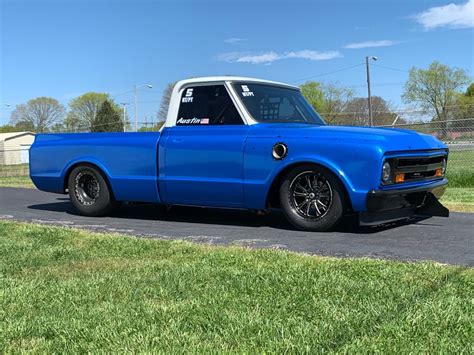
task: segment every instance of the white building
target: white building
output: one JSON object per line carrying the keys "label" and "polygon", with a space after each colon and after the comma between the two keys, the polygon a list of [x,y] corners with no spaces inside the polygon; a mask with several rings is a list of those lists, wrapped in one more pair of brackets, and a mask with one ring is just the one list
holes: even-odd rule
{"label": "white building", "polygon": [[35,136],[35,134],[31,132],[12,132],[10,133],[0,133],[0,165],[8,165],[25,164],[29,163],[29,148],[33,143]]}

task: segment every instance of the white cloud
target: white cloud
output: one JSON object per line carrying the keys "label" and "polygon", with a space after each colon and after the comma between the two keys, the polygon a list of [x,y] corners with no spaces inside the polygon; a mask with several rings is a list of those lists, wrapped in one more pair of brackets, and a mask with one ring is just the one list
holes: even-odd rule
{"label": "white cloud", "polygon": [[266,52],[255,54],[257,53],[241,52],[232,52],[224,53],[218,56],[218,60],[226,61],[230,63],[235,63],[268,64],[278,60],[298,58],[301,59],[305,59],[315,61],[334,59],[343,56],[337,51],[328,51],[322,52],[311,50],[302,50],[300,51],[292,51],[280,53],[273,51]]}
{"label": "white cloud", "polygon": [[224,42],[229,44],[233,44],[245,41],[247,41],[247,39],[243,38],[231,37],[233,38],[228,38],[224,40]]}
{"label": "white cloud", "polygon": [[292,51],[285,54],[285,58],[299,58],[306,59],[314,61],[327,60],[336,58],[341,57],[340,53],[336,51],[331,51],[321,52],[310,50],[302,50],[300,51]]}
{"label": "white cloud", "polygon": [[275,52],[267,52],[269,53],[265,53],[257,55],[245,55],[239,56],[233,61],[237,62],[246,63],[258,64],[274,62],[275,61],[281,59],[280,55],[279,55]]}
{"label": "white cloud", "polygon": [[458,5],[452,3],[444,6],[432,7],[418,14],[412,17],[427,30],[435,29],[439,27],[458,28],[469,28],[474,27],[474,0],[469,0],[467,3]]}
{"label": "white cloud", "polygon": [[348,44],[344,46],[344,48],[349,49],[357,49],[368,48],[381,47],[385,47],[392,46],[398,44],[398,42],[397,41],[387,40],[378,40],[374,41],[369,41],[353,43]]}

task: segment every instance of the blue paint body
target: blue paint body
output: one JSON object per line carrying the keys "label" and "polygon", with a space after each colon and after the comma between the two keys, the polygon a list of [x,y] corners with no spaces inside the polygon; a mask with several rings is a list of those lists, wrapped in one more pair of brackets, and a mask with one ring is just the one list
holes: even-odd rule
{"label": "blue paint body", "polygon": [[[69,172],[76,164],[85,163],[93,164],[100,168],[109,180],[114,195],[117,200],[252,209],[265,209],[271,184],[285,168],[302,163],[317,163],[331,170],[338,176],[348,192],[352,208],[356,212],[366,211],[366,195],[370,190],[399,189],[423,185],[431,185],[433,181],[407,183],[383,187],[380,182],[383,159],[390,156],[433,155],[447,151],[447,147],[434,137],[406,130],[283,123],[262,124],[222,126],[178,126],[166,128],[160,133],[96,133],[74,134],[38,134],[30,152],[30,170],[32,180],[39,189],[51,192],[64,193]],[[283,160],[275,160],[271,153],[273,145],[278,142],[284,142],[288,147],[288,154]]]}

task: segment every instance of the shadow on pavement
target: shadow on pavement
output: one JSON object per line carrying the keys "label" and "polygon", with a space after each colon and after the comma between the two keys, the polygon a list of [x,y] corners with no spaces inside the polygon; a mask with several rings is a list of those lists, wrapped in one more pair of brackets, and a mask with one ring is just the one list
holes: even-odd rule
{"label": "shadow on pavement", "polygon": [[[148,204],[129,204],[118,207],[106,217],[113,218],[188,223],[243,226],[250,227],[267,227],[279,229],[295,231],[295,229],[277,209],[268,215],[260,216],[248,211],[240,210],[223,209],[180,206],[173,206],[170,210],[166,211],[164,207],[158,205]],[[409,219],[375,226],[358,226],[353,217],[345,217],[338,227],[333,232],[355,234],[372,234],[399,227],[420,222],[429,217],[417,216]],[[28,206],[29,209],[64,213],[77,216],[81,216],[75,210],[68,198],[57,198],[58,202],[32,205]]]}

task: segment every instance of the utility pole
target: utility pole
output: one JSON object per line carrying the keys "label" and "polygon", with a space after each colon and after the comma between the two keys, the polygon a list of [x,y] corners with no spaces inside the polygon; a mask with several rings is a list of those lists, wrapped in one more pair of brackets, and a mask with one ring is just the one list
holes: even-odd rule
{"label": "utility pole", "polygon": [[137,99],[137,85],[134,85],[134,131],[137,132],[138,130],[138,122]]}
{"label": "utility pole", "polygon": [[373,124],[373,120],[371,102],[371,91],[370,80],[370,76],[369,59],[376,61],[378,58],[374,56],[367,56],[365,57],[366,61],[366,72],[367,78],[368,98],[368,105],[369,117],[370,125],[372,128]]}
{"label": "utility pole", "polygon": [[150,89],[153,87],[152,85],[148,84],[144,84],[140,85],[134,85],[133,89],[134,95],[134,116],[135,126],[134,128],[136,133],[138,130],[138,110],[137,105],[138,107],[137,96],[137,89],[141,87],[146,87]]}
{"label": "utility pole", "polygon": [[124,132],[126,129],[126,106],[130,104],[129,103],[123,102],[119,103],[123,106],[123,122]]}

